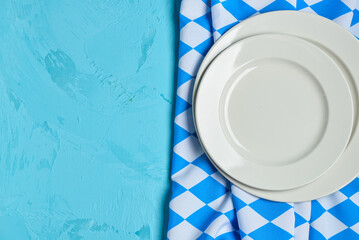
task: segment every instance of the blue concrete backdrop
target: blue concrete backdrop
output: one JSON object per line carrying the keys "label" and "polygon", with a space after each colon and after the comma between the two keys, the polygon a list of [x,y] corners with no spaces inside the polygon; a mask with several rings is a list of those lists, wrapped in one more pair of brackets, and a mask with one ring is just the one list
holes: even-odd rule
{"label": "blue concrete backdrop", "polygon": [[175,69],[176,23],[178,3],[171,0],[88,0],[84,1],[64,0],[60,1],[54,0],[41,1],[33,0],[0,0],[0,240],[45,239],[94,239],[98,240],[129,239],[160,239],[164,237],[169,187],[169,170],[171,150],[171,128]]}

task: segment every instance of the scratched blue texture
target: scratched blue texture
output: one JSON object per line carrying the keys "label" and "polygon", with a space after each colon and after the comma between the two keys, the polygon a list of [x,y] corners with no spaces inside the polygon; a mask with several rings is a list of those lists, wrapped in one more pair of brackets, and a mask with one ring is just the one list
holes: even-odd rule
{"label": "scratched blue texture", "polygon": [[89,0],[85,1],[63,0],[38,1],[34,0],[0,0],[0,9],[0,240],[46,239],[99,239],[103,240],[124,239],[161,239],[166,228],[166,210],[169,187],[169,171],[171,140],[171,119],[175,69],[176,4],[171,0]]}

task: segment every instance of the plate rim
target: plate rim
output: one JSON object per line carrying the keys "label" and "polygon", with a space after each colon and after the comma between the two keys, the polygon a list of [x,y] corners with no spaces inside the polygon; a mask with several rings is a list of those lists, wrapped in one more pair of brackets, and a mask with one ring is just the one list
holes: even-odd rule
{"label": "plate rim", "polygon": [[[256,30],[248,31],[246,37],[243,33],[240,37],[229,38],[234,34],[248,22],[256,18],[266,18],[271,17],[280,19],[284,16],[290,16],[292,21],[296,18],[311,18],[315,21],[328,26],[341,34],[341,38],[347,40],[345,41],[356,47],[350,51],[355,51],[359,53],[359,49],[358,40],[346,29],[334,22],[330,20],[315,14],[305,12],[288,10],[269,12],[247,18],[230,29],[217,40],[203,59],[193,84],[192,103],[193,107],[194,105],[196,90],[200,81],[200,78],[208,64],[202,64],[208,60],[209,56],[218,45],[223,45],[222,41],[228,41],[225,45],[229,45],[242,39],[249,36],[268,33],[262,30],[260,31]],[[349,177],[344,177],[339,184],[324,184],[322,179],[328,176],[333,176],[333,172],[330,169],[315,181],[302,187],[290,190],[276,191],[269,191],[253,188],[238,182],[234,182],[235,185],[251,194],[270,200],[284,202],[299,202],[311,200],[326,196],[337,191],[345,186],[355,179],[359,173],[359,162],[354,174],[352,169]],[[354,104],[355,118],[354,120],[353,133],[347,147],[353,145],[352,141],[359,142],[359,139],[353,139],[358,137],[358,132],[357,128],[358,122],[358,111],[357,113],[358,99],[359,69],[353,72],[355,73],[350,72],[350,76],[354,82],[349,83],[352,93]],[[345,69],[349,70],[346,62],[353,66],[352,60],[356,60],[349,55],[344,60],[337,56],[335,52],[328,47],[328,42],[324,44],[309,38],[310,33],[302,34],[294,33],[288,30],[284,31],[278,31],[272,30],[271,32],[295,36],[302,38],[316,44],[325,50],[328,50],[332,57],[337,58],[338,62],[342,64]],[[339,174],[349,175],[343,169],[343,162],[340,158],[331,168],[337,167],[341,170]],[[221,173],[223,171],[214,164]],[[351,156],[346,156],[350,161]],[[227,48],[223,46],[221,51]],[[323,36],[317,38],[325,39]],[[336,185],[329,187],[327,185]],[[201,140],[198,139],[201,145]],[[194,111],[192,106],[192,113]],[[195,130],[196,125],[194,121]]]}
{"label": "plate rim", "polygon": [[[332,89],[332,91],[326,92],[326,96],[329,97],[329,112],[339,110],[339,113],[329,115],[329,124],[326,129],[328,129],[318,148],[298,162],[282,166],[267,166],[246,161],[242,155],[228,149],[225,152],[231,155],[230,159],[236,159],[244,164],[237,163],[230,167],[224,162],[219,159],[227,159],[224,156],[220,157],[218,148],[214,148],[211,140],[202,141],[202,145],[209,158],[219,166],[230,176],[240,182],[249,186],[266,190],[283,190],[296,188],[311,183],[327,171],[340,157],[344,151],[351,135],[353,123],[353,108],[352,97],[346,80],[337,65],[326,52],[317,46],[300,38],[279,34],[259,34],[236,42],[224,50],[213,59],[204,72],[201,82],[198,86],[196,98],[201,97],[201,88],[206,83],[207,89],[209,83],[204,81],[207,79],[213,83],[213,76],[209,76],[208,71],[216,71],[212,68],[222,66],[224,62],[229,63],[233,61],[238,65],[238,59],[234,56],[240,53],[235,49],[242,49],[242,44],[261,44],[257,41],[271,42],[278,45],[275,40],[281,39],[281,44],[296,44],[301,47],[305,48],[310,47],[313,53],[318,54],[319,60],[314,60],[310,57],[306,61],[298,60],[299,65],[303,64],[310,69],[320,75],[319,65],[311,66],[315,62],[326,64],[321,68],[330,69],[327,71],[336,71],[329,76],[339,77],[337,81],[332,78],[330,82],[325,81],[328,77],[327,75],[317,80],[324,90]],[[193,106],[193,114],[197,129],[197,134],[201,139],[208,138],[210,134],[217,142],[220,138],[225,146],[231,146],[225,138],[221,138],[222,134],[217,135],[215,131],[213,135],[196,124],[199,119],[199,111],[209,112],[207,110],[199,110],[198,99]],[[306,178],[299,180],[299,177],[294,178],[299,169],[302,171],[307,168],[316,153],[319,153],[322,160],[316,164],[312,171],[307,172]],[[266,181],[259,181],[250,174],[245,174],[253,170],[263,172],[271,172]],[[217,125],[218,122],[207,116],[208,121],[203,122],[207,127],[210,121],[213,127],[221,129],[221,126]],[[226,81],[222,81],[220,86],[208,89],[216,92],[224,86]],[[287,56],[290,61],[291,56],[297,51],[293,49],[294,53],[281,52],[277,54]],[[344,113],[346,121],[341,130],[336,131],[342,123],[342,117]],[[329,153],[336,156],[331,158],[330,164],[324,164],[325,159],[330,158]],[[346,103],[346,107],[335,104],[342,100]],[[211,101],[217,99],[218,94],[214,94],[214,98],[206,99]],[[208,102],[202,102],[202,109],[208,105]],[[326,144],[334,145],[333,140],[337,149],[332,148]],[[285,177],[288,180],[278,179],[277,176]],[[341,94],[337,94],[336,89],[340,89]],[[236,71],[237,67],[233,67],[232,73]],[[325,152],[325,149],[330,149],[331,153]],[[256,55],[262,55],[262,53],[253,53]],[[216,105],[213,101],[210,105]],[[217,117],[218,111],[214,111]],[[240,171],[237,166],[241,165]],[[204,132],[207,137],[202,136]],[[224,59],[226,57],[233,60]],[[333,86],[331,82],[336,82]],[[340,109],[344,110],[341,114]],[[335,127],[331,124],[336,123]],[[337,121],[332,122],[335,118]],[[231,54],[235,51],[235,55]]]}

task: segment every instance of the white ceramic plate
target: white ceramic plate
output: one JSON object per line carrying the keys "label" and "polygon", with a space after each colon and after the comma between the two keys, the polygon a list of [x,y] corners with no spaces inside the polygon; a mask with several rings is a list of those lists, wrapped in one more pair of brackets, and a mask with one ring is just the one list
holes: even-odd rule
{"label": "white ceramic plate", "polygon": [[316,15],[301,12],[285,11],[277,11],[263,14],[250,18],[242,22],[231,29],[217,41],[205,57],[197,75],[194,90],[193,102],[195,102],[197,87],[204,72],[212,60],[221,52],[229,46],[242,39],[259,34],[274,33],[299,37],[311,42],[319,46],[324,50],[333,58],[344,75],[350,87],[354,105],[354,123],[351,138],[344,153],[326,173],[313,182],[298,188],[280,191],[271,191],[254,188],[235,180],[225,173],[217,166],[220,172],[235,184],[248,192],[260,197],[277,201],[294,202],[310,200],[325,196],[338,190],[350,182],[358,175],[359,169],[359,147],[359,135],[357,127],[357,115],[359,75],[359,59],[356,57],[359,53],[359,45],[357,39],[350,33],[335,23],[329,20]]}
{"label": "white ceramic plate", "polygon": [[268,190],[282,190],[295,188],[312,182],[324,173],[342,154],[350,137],[353,120],[353,105],[348,85],[336,63],[320,48],[302,39],[285,35],[265,34],[247,38],[232,45],[217,56],[207,69],[201,80],[196,96],[195,115],[197,131],[206,152],[217,165],[230,176],[238,181],[253,187]]}

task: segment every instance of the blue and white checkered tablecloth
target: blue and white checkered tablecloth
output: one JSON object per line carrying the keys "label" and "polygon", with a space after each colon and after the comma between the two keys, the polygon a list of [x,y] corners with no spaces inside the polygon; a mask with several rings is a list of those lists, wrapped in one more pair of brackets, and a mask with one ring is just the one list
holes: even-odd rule
{"label": "blue and white checkered tablecloth", "polygon": [[355,179],[352,183],[335,193],[323,198],[309,202],[295,203],[279,203],[257,198],[230,184],[211,164],[204,153],[198,141],[193,124],[191,104],[194,79],[200,64],[207,51],[220,36],[230,28],[239,22],[255,14],[278,10],[297,10],[315,13],[339,23],[359,38],[359,0],[183,0],[181,4],[180,19],[179,73],[175,115],[174,150],[172,166],[172,199],[170,203],[169,223],[167,238],[171,240],[190,240],[194,239],[207,240],[217,239],[226,240],[238,239],[249,240],[272,240],[292,239],[299,240],[309,239],[314,240],[321,239],[344,240],[359,239],[359,178]]}

